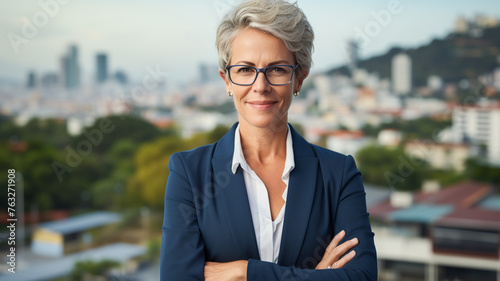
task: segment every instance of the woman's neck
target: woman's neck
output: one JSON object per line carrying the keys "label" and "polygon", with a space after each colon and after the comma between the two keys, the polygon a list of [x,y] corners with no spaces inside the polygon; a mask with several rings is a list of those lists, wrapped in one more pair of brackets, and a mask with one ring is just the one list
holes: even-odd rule
{"label": "woman's neck", "polygon": [[240,122],[239,127],[241,139],[241,143],[244,155],[247,162],[254,162],[264,164],[278,160],[284,160],[286,157],[286,142],[288,131],[286,119],[276,126],[263,128],[256,127],[244,122]]}

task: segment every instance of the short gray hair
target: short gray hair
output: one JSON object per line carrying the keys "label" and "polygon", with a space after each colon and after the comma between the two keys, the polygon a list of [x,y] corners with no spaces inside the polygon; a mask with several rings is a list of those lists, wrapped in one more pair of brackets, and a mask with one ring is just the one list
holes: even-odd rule
{"label": "short gray hair", "polygon": [[281,39],[289,50],[293,55],[301,70],[309,71],[312,63],[312,55],[314,34],[312,28],[302,10],[298,7],[296,3],[289,3],[282,0],[250,0],[243,3],[231,10],[222,20],[218,27],[216,39],[216,44],[219,56],[219,67],[225,73],[230,60],[232,44],[233,39],[241,29],[248,27],[263,31],[276,37]]}

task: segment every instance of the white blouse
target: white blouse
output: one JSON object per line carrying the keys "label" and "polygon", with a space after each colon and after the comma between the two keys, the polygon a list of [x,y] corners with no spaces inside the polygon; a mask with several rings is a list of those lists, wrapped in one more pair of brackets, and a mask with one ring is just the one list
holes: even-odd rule
{"label": "white blouse", "polygon": [[251,168],[246,161],[242,150],[240,133],[238,124],[235,132],[234,145],[234,150],[232,164],[232,173],[236,173],[238,166],[242,168],[254,227],[257,244],[261,260],[271,262],[277,263],[279,255],[284,219],[284,215],[288,190],[289,176],[295,165],[291,133],[289,126],[286,142],[286,157],[284,169],[282,175],[282,180],[286,186],[285,190],[282,195],[285,202],[276,219],[272,222],[268,193],[266,187],[263,182]]}

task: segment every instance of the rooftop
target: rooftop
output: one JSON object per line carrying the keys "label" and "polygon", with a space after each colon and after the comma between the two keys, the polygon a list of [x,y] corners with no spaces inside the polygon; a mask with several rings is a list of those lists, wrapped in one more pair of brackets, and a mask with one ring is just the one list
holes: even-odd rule
{"label": "rooftop", "polygon": [[386,220],[401,222],[411,222],[453,227],[477,229],[490,230],[496,231],[500,230],[500,195],[495,194],[491,185],[475,182],[463,182],[448,187],[436,192],[418,192],[413,195],[413,203],[410,207],[404,208],[399,208],[391,205],[390,199],[385,198],[372,205],[367,206],[371,217]]}
{"label": "rooftop", "polygon": [[[15,279],[17,281],[36,281],[51,280],[65,276],[70,273],[76,263],[79,261],[89,260],[98,261],[107,259],[117,261],[122,263],[139,256],[145,253],[146,250],[144,246],[121,243],[116,243],[74,254],[61,258],[35,264],[25,268],[16,268]],[[8,281],[13,280],[11,274],[0,274],[0,281]]]}
{"label": "rooftop", "polygon": [[452,212],[438,220],[435,225],[443,226],[456,227],[461,228],[465,226],[467,228],[496,231],[500,230],[500,210],[490,210],[475,208],[470,209],[460,208],[461,209],[456,209]]}
{"label": "rooftop", "polygon": [[110,224],[115,223],[121,220],[121,216],[116,213],[101,211],[80,215],[57,221],[48,222],[40,224],[39,227],[54,232],[64,234],[68,234],[75,233],[98,227]]}
{"label": "rooftop", "polygon": [[415,204],[409,208],[397,210],[391,213],[390,218],[397,221],[411,222],[424,223],[432,223],[438,220],[443,216],[453,211],[453,206],[447,205],[439,205]]}

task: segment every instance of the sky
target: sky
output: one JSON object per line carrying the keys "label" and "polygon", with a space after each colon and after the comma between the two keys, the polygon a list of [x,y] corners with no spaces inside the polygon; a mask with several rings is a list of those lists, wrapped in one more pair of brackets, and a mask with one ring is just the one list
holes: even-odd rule
{"label": "sky", "polygon": [[[108,54],[110,71],[114,72],[119,69],[125,71],[133,81],[140,81],[147,73],[147,67],[167,73],[167,84],[176,85],[196,79],[200,63],[217,65],[217,54],[215,46],[215,35],[218,23],[226,11],[241,0],[186,0],[182,1],[164,0],[103,0],[26,0],[14,1],[0,0],[0,80],[25,82],[28,71],[32,70],[39,75],[48,72],[59,72],[61,59],[71,43],[79,47],[79,59],[84,81],[91,81],[95,75],[96,53],[103,52]],[[422,1],[406,0],[347,1],[327,0],[297,0],[298,6],[304,11],[314,30],[315,36],[312,73],[317,73],[346,63],[345,42],[351,38],[364,36],[361,52],[362,58],[384,53],[392,47],[415,47],[429,43],[434,38],[441,38],[452,31],[457,17],[462,16],[472,19],[477,13],[500,18],[500,2],[496,0],[479,0],[475,1],[457,0]]]}

